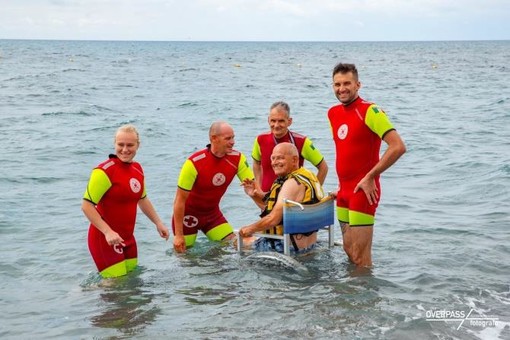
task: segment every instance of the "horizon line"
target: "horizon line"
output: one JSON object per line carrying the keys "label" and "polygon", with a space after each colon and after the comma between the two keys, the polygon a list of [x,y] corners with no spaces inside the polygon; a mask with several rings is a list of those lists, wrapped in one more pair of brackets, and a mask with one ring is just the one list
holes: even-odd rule
{"label": "horizon line", "polygon": [[182,40],[145,40],[111,39],[64,39],[42,38],[0,38],[0,41],[10,40],[13,41],[64,41],[87,42],[164,42],[175,43],[173,42],[206,43],[363,43],[412,42],[485,42],[510,41],[510,39],[455,39],[433,40],[435,39],[427,40],[343,40],[345,41],[339,40],[194,40],[190,39]]}

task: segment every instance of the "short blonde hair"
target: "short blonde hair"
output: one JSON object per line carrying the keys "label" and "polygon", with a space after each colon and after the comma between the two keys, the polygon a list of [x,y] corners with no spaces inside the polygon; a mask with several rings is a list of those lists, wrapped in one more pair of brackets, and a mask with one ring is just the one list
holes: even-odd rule
{"label": "short blonde hair", "polygon": [[117,130],[114,137],[114,143],[116,142],[116,138],[118,134],[118,133],[123,132],[132,133],[136,134],[137,142],[139,145],[140,143],[140,139],[138,131],[136,127],[132,124],[126,124],[121,126],[117,129]]}

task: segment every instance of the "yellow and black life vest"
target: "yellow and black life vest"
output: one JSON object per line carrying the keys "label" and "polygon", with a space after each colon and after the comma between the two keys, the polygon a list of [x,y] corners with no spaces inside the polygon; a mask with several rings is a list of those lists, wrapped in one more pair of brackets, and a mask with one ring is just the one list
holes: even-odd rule
{"label": "yellow and black life vest", "polygon": [[[301,204],[311,204],[319,202],[324,196],[323,190],[321,185],[315,174],[303,167],[301,167],[284,177],[278,177],[274,182],[270,190],[264,198],[264,200],[266,207],[260,216],[262,217],[267,215],[271,212],[277,201],[279,193],[283,184],[287,179],[292,178],[300,184],[305,185],[305,194]],[[264,231],[264,233],[271,234],[283,235],[283,229],[282,220],[278,225]]]}

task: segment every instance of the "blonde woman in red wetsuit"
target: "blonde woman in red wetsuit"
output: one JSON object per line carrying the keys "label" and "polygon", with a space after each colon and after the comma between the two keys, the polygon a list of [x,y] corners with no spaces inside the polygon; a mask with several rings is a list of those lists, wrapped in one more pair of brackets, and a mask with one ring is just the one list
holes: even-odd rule
{"label": "blonde woman in red wetsuit", "polygon": [[164,225],[147,196],[143,171],[140,164],[133,161],[140,144],[138,132],[133,125],[128,124],[120,127],[116,132],[114,141],[115,155],[110,155],[109,159],[100,164],[93,170],[83,198],[82,207],[83,212],[90,222],[88,241],[89,250],[102,277],[107,278],[125,275],[137,266],[137,247],[134,235],[137,207],[155,224],[158,232],[162,238],[168,239],[169,235],[168,228]]}
{"label": "blonde woman in red wetsuit", "polygon": [[[376,105],[360,98],[358,94],[361,84],[358,79],[358,72],[354,64],[340,64],[336,65],[333,71],[333,90],[340,104],[331,108],[327,111],[336,151],[336,170],[339,182],[339,189],[337,195],[337,216],[341,226],[343,238],[343,247],[350,260],[358,266],[372,266],[371,252],[375,214],[381,195],[381,190],[379,180],[380,174],[394,164],[405,152],[406,148],[404,143],[384,112]],[[381,139],[388,145],[384,154],[379,158]]]}

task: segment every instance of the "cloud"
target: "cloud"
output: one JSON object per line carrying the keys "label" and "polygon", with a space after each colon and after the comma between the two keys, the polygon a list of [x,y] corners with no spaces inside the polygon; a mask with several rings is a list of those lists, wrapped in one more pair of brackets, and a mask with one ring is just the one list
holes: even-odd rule
{"label": "cloud", "polygon": [[0,38],[160,40],[372,40],[505,39],[509,38],[510,26],[506,17],[510,10],[510,1],[488,0],[482,5],[476,0],[464,0],[453,2],[446,2],[442,0],[293,0],[145,0],[30,0],[20,1],[0,0]]}
{"label": "cloud", "polygon": [[466,0],[451,2],[440,0],[346,0],[339,1],[337,0],[291,0],[199,0],[196,2],[205,7],[210,7],[222,12],[234,11],[251,12],[264,12],[267,14],[274,12],[284,15],[307,16],[314,16],[322,14],[346,14],[355,12],[388,14],[395,15],[407,14],[415,16],[428,15],[434,15],[457,13],[475,13],[493,8],[497,11],[504,9],[510,9],[510,5],[508,1],[504,0],[487,0],[482,7],[479,1],[475,0]]}

